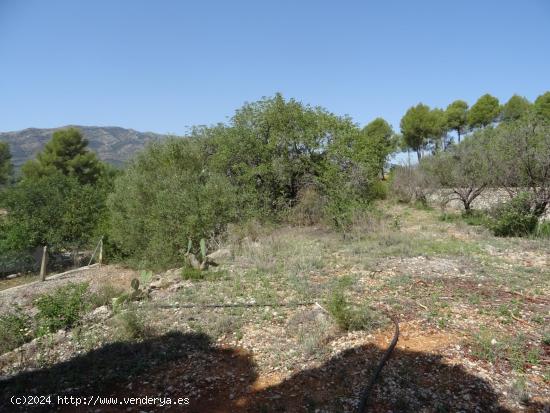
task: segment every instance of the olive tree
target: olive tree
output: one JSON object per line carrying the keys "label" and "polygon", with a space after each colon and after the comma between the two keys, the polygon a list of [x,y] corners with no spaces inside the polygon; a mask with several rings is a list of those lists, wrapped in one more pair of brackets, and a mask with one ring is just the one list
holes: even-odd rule
{"label": "olive tree", "polygon": [[531,114],[516,121],[500,125],[494,132],[491,147],[491,169],[494,180],[494,185],[505,188],[512,198],[522,192],[529,191],[532,197],[532,212],[537,216],[541,216],[550,202],[550,122],[538,116]]}
{"label": "olive tree", "polygon": [[449,150],[424,159],[420,165],[428,174],[432,175],[439,186],[444,204],[454,200],[461,202],[466,212],[470,212],[473,201],[487,188],[491,181],[491,174],[488,153],[490,149],[489,142],[494,130],[486,129],[465,138],[460,144],[452,146]]}

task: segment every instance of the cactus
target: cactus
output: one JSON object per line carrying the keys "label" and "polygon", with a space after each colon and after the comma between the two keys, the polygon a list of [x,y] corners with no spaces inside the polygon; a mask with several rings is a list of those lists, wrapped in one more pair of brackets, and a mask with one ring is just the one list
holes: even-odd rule
{"label": "cactus", "polygon": [[206,260],[207,251],[206,248],[206,243],[204,238],[201,238],[200,243],[200,249],[202,261],[205,262]]}
{"label": "cactus", "polygon": [[192,247],[192,242],[191,238],[188,239],[187,253],[188,255],[191,251]]}
{"label": "cactus", "polygon": [[134,278],[131,281],[131,286],[134,291],[140,290],[139,289],[140,283],[138,279]]}

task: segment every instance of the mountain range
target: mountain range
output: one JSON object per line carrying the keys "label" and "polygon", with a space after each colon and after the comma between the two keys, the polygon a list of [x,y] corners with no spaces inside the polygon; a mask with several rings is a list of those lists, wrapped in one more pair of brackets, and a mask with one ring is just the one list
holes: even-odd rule
{"label": "mountain range", "polygon": [[13,164],[17,169],[25,162],[30,159],[34,159],[37,154],[51,138],[53,133],[57,130],[70,127],[78,128],[89,143],[89,148],[97,153],[98,157],[104,161],[119,167],[134,154],[145,146],[148,142],[162,140],[168,136],[150,132],[139,132],[132,129],[117,127],[106,127],[69,125],[58,128],[51,128],[47,129],[33,128],[10,132],[0,132],[0,141],[9,142]]}

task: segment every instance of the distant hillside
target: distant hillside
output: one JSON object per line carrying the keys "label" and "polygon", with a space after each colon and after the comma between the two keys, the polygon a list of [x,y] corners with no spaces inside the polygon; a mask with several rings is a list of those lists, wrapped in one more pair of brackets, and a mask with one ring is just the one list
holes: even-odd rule
{"label": "distant hillside", "polygon": [[[80,129],[85,137],[89,142],[89,147],[98,154],[99,158],[114,165],[121,165],[135,153],[144,147],[148,142],[165,138],[165,135],[148,132],[139,132],[131,129],[127,129],[119,127],[102,127],[70,125]],[[0,132],[0,140],[9,143],[15,167],[18,168],[26,161],[34,158],[39,151],[43,148],[46,142],[50,140],[54,131],[69,127],[68,125],[60,128],[44,129],[32,128],[11,132]]]}

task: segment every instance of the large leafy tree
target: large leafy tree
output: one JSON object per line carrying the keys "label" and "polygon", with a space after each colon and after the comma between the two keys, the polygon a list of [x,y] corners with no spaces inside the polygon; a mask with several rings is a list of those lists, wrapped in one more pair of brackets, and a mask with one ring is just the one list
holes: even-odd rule
{"label": "large leafy tree", "polygon": [[468,124],[471,129],[488,126],[498,119],[500,112],[500,107],[498,99],[489,94],[485,94],[478,99],[468,112]]}
{"label": "large leafy tree", "polygon": [[205,144],[210,146],[206,151],[211,154],[210,163],[237,185],[250,190],[260,207],[270,212],[294,204],[301,188],[315,183],[322,172],[327,147],[336,139],[351,129],[358,130],[349,118],[336,116],[322,108],[305,105],[293,99],[286,100],[278,93],[277,96],[246,104],[238,110],[228,126],[222,126],[200,130],[197,136],[213,138]]}
{"label": "large leafy tree", "polygon": [[516,94],[512,96],[502,108],[501,119],[502,121],[507,122],[513,121],[518,119],[525,115],[530,110],[531,104],[526,98]]}
{"label": "large leafy tree", "polygon": [[535,113],[536,111],[537,115],[550,122],[550,91],[549,91],[539,96],[538,96],[534,103]]}
{"label": "large leafy tree", "polygon": [[0,142],[0,187],[8,183],[12,174],[13,166],[11,160],[11,155],[8,143],[4,142]]}
{"label": "large leafy tree", "polygon": [[451,130],[456,131],[459,144],[461,140],[461,136],[465,133],[467,125],[467,121],[468,105],[465,101],[461,100],[456,100],[446,107],[446,111],[447,127]]}
{"label": "large leafy tree", "polygon": [[436,136],[441,129],[440,118],[426,105],[420,103],[413,107],[409,108],[401,120],[400,126],[404,142],[410,148],[417,153],[418,161],[422,156],[422,152],[430,142],[430,138]]}
{"label": "large leafy tree", "polygon": [[84,138],[79,130],[75,128],[69,128],[54,132],[51,140],[47,143],[42,151],[37,156],[36,160],[31,160],[24,164],[22,169],[24,178],[34,178],[48,175],[59,172],[67,176],[75,176],[81,184],[93,184],[99,179],[102,170],[101,163],[97,158],[95,154],[87,149],[88,141]]}

